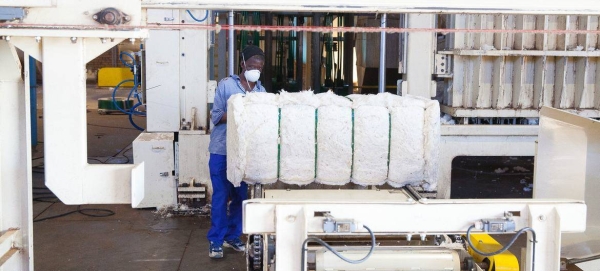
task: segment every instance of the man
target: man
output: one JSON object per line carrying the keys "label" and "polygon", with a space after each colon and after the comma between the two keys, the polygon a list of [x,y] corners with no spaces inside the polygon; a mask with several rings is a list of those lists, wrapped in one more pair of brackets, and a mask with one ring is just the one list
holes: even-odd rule
{"label": "man", "polygon": [[[264,65],[264,53],[258,46],[250,45],[242,49],[240,66],[242,70],[239,76],[235,75],[222,79],[218,84],[211,114],[211,121],[215,124],[210,136],[209,153],[210,151],[209,168],[213,190],[211,216],[211,227],[206,237],[210,241],[209,251],[209,258],[223,258],[223,246],[232,248],[236,251],[245,251],[245,245],[240,239],[242,231],[242,201],[247,198],[247,184],[242,182],[240,187],[235,187],[227,180],[226,167],[226,148],[227,100],[234,94],[243,94],[251,92],[266,92],[258,79]],[[228,213],[227,206],[228,200],[231,200]]]}

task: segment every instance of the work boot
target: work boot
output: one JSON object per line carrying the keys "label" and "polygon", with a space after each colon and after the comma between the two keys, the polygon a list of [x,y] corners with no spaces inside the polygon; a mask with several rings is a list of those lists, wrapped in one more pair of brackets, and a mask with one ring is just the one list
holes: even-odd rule
{"label": "work boot", "polygon": [[234,238],[236,239],[225,241],[223,245],[225,247],[226,247],[234,249],[236,251],[240,252],[244,252],[245,250],[245,243],[244,243],[239,239],[241,238]]}

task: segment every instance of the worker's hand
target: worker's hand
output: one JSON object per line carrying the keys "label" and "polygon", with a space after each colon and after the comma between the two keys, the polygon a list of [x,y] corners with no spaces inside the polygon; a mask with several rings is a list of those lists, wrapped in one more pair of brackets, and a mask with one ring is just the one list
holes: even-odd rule
{"label": "worker's hand", "polygon": [[227,115],[226,113],[224,114],[223,115],[220,121],[218,122],[221,123],[227,123]]}

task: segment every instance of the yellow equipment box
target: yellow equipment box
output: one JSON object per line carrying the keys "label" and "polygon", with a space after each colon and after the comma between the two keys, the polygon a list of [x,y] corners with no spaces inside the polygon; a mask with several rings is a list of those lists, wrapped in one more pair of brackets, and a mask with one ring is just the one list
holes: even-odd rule
{"label": "yellow equipment box", "polygon": [[[125,67],[109,67],[107,68],[100,68],[98,72],[98,87],[114,87],[124,80],[130,79],[133,80],[133,74],[129,68]],[[133,81],[132,81],[121,84],[121,87],[134,87]]]}

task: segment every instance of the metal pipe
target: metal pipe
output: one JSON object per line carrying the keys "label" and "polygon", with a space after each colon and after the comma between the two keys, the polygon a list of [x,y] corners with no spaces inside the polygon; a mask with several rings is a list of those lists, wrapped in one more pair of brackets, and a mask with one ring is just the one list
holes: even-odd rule
{"label": "metal pipe", "polygon": [[[208,57],[209,61],[209,80],[216,80],[215,75],[214,61],[215,51],[215,41],[216,43],[215,36],[215,31],[210,31],[210,41]],[[215,14],[217,14],[215,11],[211,12],[210,20],[212,25],[216,24]]]}
{"label": "metal pipe", "polygon": [[[275,92],[271,78],[273,78],[273,64],[272,66],[273,60],[273,37],[274,31],[265,31],[264,36],[264,44],[265,60],[265,64],[261,75],[262,79],[269,78],[268,80],[260,80],[265,89],[270,92]],[[273,13],[269,12],[264,15],[265,25],[273,25]]]}
{"label": "metal pipe", "polygon": [[263,198],[263,189],[261,184],[255,184],[254,186],[253,184],[252,194],[252,198],[255,199],[259,198]]}
{"label": "metal pipe", "polygon": [[36,60],[30,56],[29,59],[29,64],[30,92],[30,111],[31,117],[30,115],[31,123],[31,145],[36,147],[38,143],[37,130],[37,77]]}
{"label": "metal pipe", "polygon": [[232,9],[229,13],[228,18],[228,23],[230,27],[229,34],[228,48],[229,53],[228,58],[228,72],[229,76],[234,75],[234,57],[235,53],[234,48],[235,40],[235,30],[233,29],[234,21],[234,12]]}
{"label": "metal pipe", "polygon": [[[386,49],[386,35],[385,31],[381,31],[380,52],[380,57],[379,78],[379,85],[378,92],[380,93],[384,93],[385,91],[385,72],[386,64],[385,60],[386,54],[385,55]],[[386,28],[387,20],[387,14],[382,14],[381,19],[381,28],[384,29]]]}
{"label": "metal pipe", "polygon": [[[296,32],[296,39],[297,37],[296,44],[297,44],[296,49],[296,83],[298,87],[299,90],[303,90],[305,89],[303,85],[303,63],[304,65],[303,56],[303,49],[304,45],[303,40],[304,32],[300,31]],[[304,23],[304,17],[298,17],[298,25],[303,25]]]}
{"label": "metal pipe", "polygon": [[[320,38],[321,34],[316,32],[311,34],[312,35],[311,42],[312,42],[311,47],[311,81],[312,83],[310,87],[316,92],[319,92],[321,89],[321,61],[322,55],[321,42]],[[315,13],[312,18],[312,26],[322,26],[321,21],[323,15],[320,13]]]}
{"label": "metal pipe", "polygon": [[[402,73],[406,73],[407,65],[407,57],[408,49],[407,51],[408,45],[408,32],[404,32],[400,35],[402,35]],[[408,28],[408,15],[403,13],[402,18],[402,24],[401,28]]]}
{"label": "metal pipe", "polygon": [[589,256],[591,257],[579,258],[571,259],[567,260],[567,263],[570,264],[575,264],[590,261],[600,259],[600,254],[595,254],[597,255]]}

